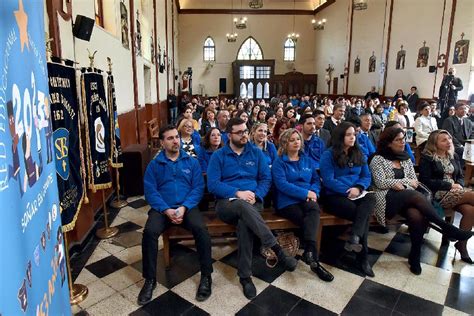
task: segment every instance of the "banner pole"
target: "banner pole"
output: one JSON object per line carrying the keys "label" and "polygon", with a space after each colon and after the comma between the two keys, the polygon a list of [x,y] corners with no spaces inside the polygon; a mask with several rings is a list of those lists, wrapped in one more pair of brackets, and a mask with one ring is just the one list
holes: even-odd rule
{"label": "banner pole", "polygon": [[124,207],[128,205],[128,202],[125,200],[121,200],[120,197],[120,193],[119,174],[119,168],[114,168],[116,173],[116,196],[117,196],[116,200],[115,200],[110,203],[110,206],[116,208],[120,208]]}
{"label": "banner pole", "polygon": [[65,242],[64,247],[65,247],[65,251],[67,267],[68,278],[68,282],[70,297],[70,304],[72,305],[76,305],[80,303],[86,299],[88,295],[88,290],[87,286],[80,284],[73,284],[71,273],[70,259],[69,255],[69,251],[68,249],[69,245],[67,235],[67,233],[63,233]]}
{"label": "banner pole", "polygon": [[113,237],[118,234],[119,231],[117,227],[109,227],[108,220],[107,210],[107,206],[105,200],[105,191],[106,190],[102,189],[102,198],[104,214],[104,228],[98,229],[96,233],[96,236],[101,239],[107,239]]}

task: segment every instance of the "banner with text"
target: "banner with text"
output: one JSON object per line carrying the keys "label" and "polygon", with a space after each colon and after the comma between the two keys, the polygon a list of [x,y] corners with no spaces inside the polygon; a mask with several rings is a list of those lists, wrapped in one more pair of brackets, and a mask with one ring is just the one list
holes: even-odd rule
{"label": "banner with text", "polygon": [[45,59],[44,12],[44,1],[2,0],[0,7],[0,56],[0,200],[2,212],[2,218],[0,222],[0,249],[2,260],[0,260],[0,315],[70,315],[69,294],[58,194],[51,130],[47,75],[47,67]]}
{"label": "banner with text", "polygon": [[111,153],[111,166],[114,168],[119,168],[123,167],[122,156],[122,152],[120,136],[120,130],[118,120],[117,108],[115,91],[114,77],[110,72],[107,78],[108,96],[110,120],[112,152]]}
{"label": "banner with text", "polygon": [[[77,95],[75,69],[71,67],[55,63],[48,63],[49,87],[49,93],[51,105],[52,131],[50,126],[48,130],[49,135],[53,134],[54,144],[54,153],[56,160],[56,171],[60,201],[61,218],[64,232],[74,229],[75,223],[84,198],[85,177],[83,173],[84,170],[80,128],[79,127],[79,111]],[[50,141],[51,136],[46,139]]]}
{"label": "banner with text", "polygon": [[112,186],[109,168],[109,162],[111,150],[110,138],[110,115],[106,100],[103,76],[99,73],[91,72],[81,74],[81,80],[82,102],[85,123],[87,151],[87,163],[88,185],[90,189],[94,190],[110,188]]}

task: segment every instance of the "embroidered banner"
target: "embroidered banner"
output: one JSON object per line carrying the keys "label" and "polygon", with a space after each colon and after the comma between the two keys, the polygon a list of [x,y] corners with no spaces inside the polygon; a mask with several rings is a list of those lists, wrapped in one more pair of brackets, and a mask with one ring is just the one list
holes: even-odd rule
{"label": "embroidered banner", "polygon": [[49,87],[49,93],[51,105],[51,115],[52,125],[48,128],[49,138],[47,137],[51,143],[51,131],[52,131],[54,142],[54,154],[56,161],[56,172],[58,183],[61,217],[64,232],[74,229],[75,223],[85,195],[85,173],[83,161],[83,151],[81,141],[81,135],[79,125],[79,109],[77,100],[76,80],[74,68],[54,63],[48,63]]}
{"label": "embroidered banner", "polygon": [[0,197],[2,216],[0,222],[0,248],[1,252],[0,269],[0,315],[71,315],[65,257],[64,253],[55,165],[52,140],[48,92],[47,66],[45,60],[44,15],[44,1],[2,0],[0,7],[0,67],[1,71],[0,82]]}
{"label": "embroidered banner", "polygon": [[86,72],[81,75],[82,104],[85,123],[86,139],[86,145],[88,185],[91,190],[105,189],[111,187],[111,177],[109,169],[109,163],[111,148],[110,139],[110,121],[109,110],[106,101],[103,76],[95,72]]}
{"label": "embroidered banner", "polygon": [[109,106],[110,120],[111,148],[111,166],[114,168],[119,168],[123,167],[122,156],[122,152],[120,136],[120,130],[118,120],[117,107],[116,102],[115,91],[115,87],[113,75],[110,72],[107,78],[107,87],[108,89],[107,93]]}

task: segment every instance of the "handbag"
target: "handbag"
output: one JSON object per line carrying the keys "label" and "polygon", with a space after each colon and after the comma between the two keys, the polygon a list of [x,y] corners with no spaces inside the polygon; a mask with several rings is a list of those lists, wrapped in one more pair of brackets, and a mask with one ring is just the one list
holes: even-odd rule
{"label": "handbag", "polygon": [[[277,233],[276,238],[277,242],[285,253],[290,256],[295,257],[299,249],[300,242],[299,239],[295,236],[293,232],[283,232],[281,233]],[[260,252],[265,259],[266,264],[270,269],[276,266],[278,262],[278,258],[274,252],[271,248],[266,248],[262,247]]]}
{"label": "handbag", "polygon": [[419,192],[422,193],[425,197],[432,205],[435,209],[437,213],[441,218],[445,218],[445,213],[444,209],[441,205],[440,202],[436,201],[433,197],[432,191],[422,183],[419,183],[418,187],[415,189]]}
{"label": "handbag", "polygon": [[427,200],[431,203],[432,203],[433,199],[433,195],[431,190],[426,186],[423,183],[419,182],[417,187],[416,190],[417,191],[423,194]]}

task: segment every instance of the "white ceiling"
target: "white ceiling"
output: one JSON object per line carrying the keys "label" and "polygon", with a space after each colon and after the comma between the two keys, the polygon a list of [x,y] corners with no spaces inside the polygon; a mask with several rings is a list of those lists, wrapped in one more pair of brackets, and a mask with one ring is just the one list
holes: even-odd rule
{"label": "white ceiling", "polygon": [[[252,9],[248,7],[249,0],[179,0],[180,8],[185,9],[246,9],[244,10]],[[326,1],[327,0],[263,0],[264,5],[262,9],[273,10],[313,10]]]}

